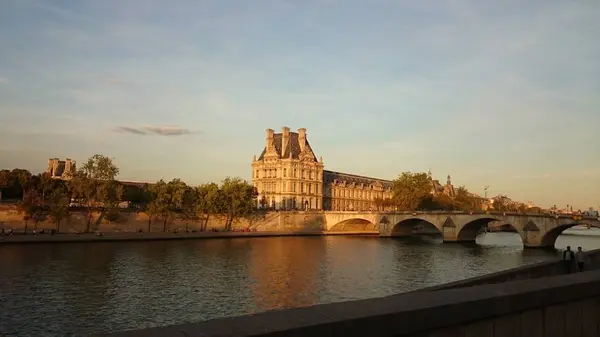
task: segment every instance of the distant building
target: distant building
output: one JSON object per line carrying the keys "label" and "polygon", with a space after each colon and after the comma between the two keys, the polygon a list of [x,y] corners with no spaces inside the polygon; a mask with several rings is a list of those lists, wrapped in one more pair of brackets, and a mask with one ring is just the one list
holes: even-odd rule
{"label": "distant building", "polygon": [[254,156],[252,163],[252,182],[258,193],[259,207],[268,207],[278,209],[355,210],[364,210],[375,209],[376,199],[384,199],[391,198],[392,192],[392,185],[391,181],[325,170],[322,156],[318,161],[306,136],[306,129],[302,128],[292,133],[288,127],[283,127],[281,133],[277,133],[272,129],[266,129],[266,144],[258,159]]}
{"label": "distant building", "polygon": [[440,180],[435,180],[433,179],[431,171],[429,171],[428,174],[430,181],[431,179],[432,185],[432,192],[430,192],[434,195],[437,195],[444,194],[452,198],[456,196],[456,193],[454,187],[451,182],[451,177],[449,174],[447,177],[447,181],[445,185],[443,185],[438,181]]}
{"label": "distant building", "polygon": [[67,157],[64,161],[59,160],[59,158],[48,158],[48,164],[46,172],[53,178],[60,179],[69,179],[76,171],[76,162]]}

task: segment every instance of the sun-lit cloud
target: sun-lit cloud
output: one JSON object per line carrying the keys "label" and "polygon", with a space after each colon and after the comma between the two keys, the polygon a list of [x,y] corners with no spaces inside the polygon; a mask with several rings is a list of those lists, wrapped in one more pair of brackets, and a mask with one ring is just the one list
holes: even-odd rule
{"label": "sun-lit cloud", "polygon": [[135,134],[138,135],[152,135],[150,134],[165,136],[177,136],[198,133],[182,127],[176,126],[153,126],[137,127],[119,126],[113,129],[115,132]]}

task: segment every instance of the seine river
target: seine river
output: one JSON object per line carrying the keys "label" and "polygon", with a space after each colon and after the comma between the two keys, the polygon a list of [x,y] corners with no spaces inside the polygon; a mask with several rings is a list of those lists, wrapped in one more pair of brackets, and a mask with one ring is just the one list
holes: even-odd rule
{"label": "seine river", "polygon": [[[214,318],[322,303],[379,297],[506,269],[525,264],[557,258],[557,252],[537,250],[523,250],[519,236],[514,233],[489,233],[478,236],[478,245],[442,244],[440,238],[384,239],[372,237],[298,237],[165,241],[120,243],[11,245],[0,247],[0,336],[82,336],[94,332],[105,332],[199,321]],[[572,236],[562,235],[557,242],[557,247],[582,245],[585,249],[600,248],[600,237]]]}

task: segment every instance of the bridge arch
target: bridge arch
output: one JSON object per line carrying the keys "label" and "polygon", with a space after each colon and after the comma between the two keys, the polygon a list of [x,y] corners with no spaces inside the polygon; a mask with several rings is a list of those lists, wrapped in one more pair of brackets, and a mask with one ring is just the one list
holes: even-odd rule
{"label": "bridge arch", "polygon": [[584,225],[597,228],[600,228],[600,222],[598,223],[591,222],[591,223],[576,221],[571,221],[573,222],[568,222],[555,227],[548,231],[542,236],[541,243],[541,247],[545,247],[552,248],[555,246],[556,241],[561,234],[566,230],[575,226],[580,225]]}
{"label": "bridge arch", "polygon": [[429,221],[416,217],[412,217],[414,218],[409,218],[401,221],[397,223],[392,227],[391,236],[408,236],[412,235],[414,230],[416,226],[423,226],[424,229],[429,228],[433,228],[441,234],[442,230],[437,226]]}
{"label": "bridge arch", "polygon": [[457,237],[457,241],[466,242],[474,242],[480,230],[486,226],[490,223],[495,222],[501,223],[503,227],[508,227],[513,229],[518,232],[521,238],[521,241],[523,241],[523,237],[521,232],[514,224],[506,222],[501,219],[490,217],[483,217],[471,221],[462,226],[459,231]]}
{"label": "bridge arch", "polygon": [[339,222],[329,228],[329,231],[352,231],[373,230],[377,230],[376,225],[369,220],[362,218],[350,218],[352,219],[347,219]]}

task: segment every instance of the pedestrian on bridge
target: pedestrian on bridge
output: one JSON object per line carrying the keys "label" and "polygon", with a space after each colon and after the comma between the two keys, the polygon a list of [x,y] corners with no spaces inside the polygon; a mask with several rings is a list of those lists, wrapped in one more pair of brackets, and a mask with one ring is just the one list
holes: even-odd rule
{"label": "pedestrian on bridge", "polygon": [[567,246],[566,250],[563,253],[563,260],[565,271],[565,273],[570,274],[572,269],[573,264],[575,260],[575,255],[570,246]]}
{"label": "pedestrian on bridge", "polygon": [[576,253],[575,254],[575,260],[576,260],[579,272],[583,272],[584,270],[584,268],[586,257],[585,253],[582,251],[582,247],[578,247],[578,249]]}

